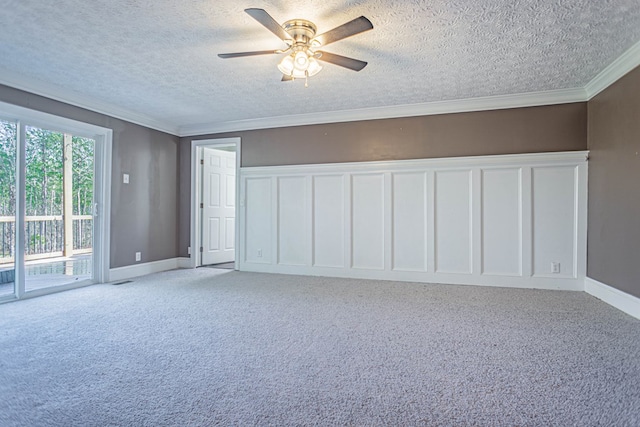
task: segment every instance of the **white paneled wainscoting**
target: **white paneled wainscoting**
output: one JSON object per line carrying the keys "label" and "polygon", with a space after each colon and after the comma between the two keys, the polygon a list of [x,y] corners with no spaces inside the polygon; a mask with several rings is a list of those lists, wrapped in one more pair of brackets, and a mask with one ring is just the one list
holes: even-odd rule
{"label": "white paneled wainscoting", "polygon": [[312,165],[241,168],[240,270],[246,271],[443,283],[573,290],[583,290],[586,264],[587,151],[574,152]]}

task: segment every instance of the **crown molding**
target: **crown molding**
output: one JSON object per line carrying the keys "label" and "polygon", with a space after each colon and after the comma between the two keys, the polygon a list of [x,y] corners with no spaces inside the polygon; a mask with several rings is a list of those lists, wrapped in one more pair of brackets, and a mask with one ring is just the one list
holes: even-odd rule
{"label": "crown molding", "polygon": [[595,96],[614,83],[626,74],[635,68],[640,65],[640,40],[630,48],[592,79],[584,88],[587,95],[587,100],[591,99]]}
{"label": "crown molding", "polygon": [[407,117],[539,106],[588,101],[632,70],[640,65],[640,40],[626,51],[582,88],[577,88],[484,97],[403,105],[376,107],[350,110],[334,111],[212,123],[208,123],[180,126],[163,122],[142,114],[105,103],[101,103],[82,95],[44,82],[26,79],[25,77],[2,70],[0,74],[0,83],[11,87],[153,129],[182,137],[262,129],[309,125]]}
{"label": "crown molding", "polygon": [[106,103],[102,103],[86,96],[62,88],[58,86],[28,78],[0,68],[0,84],[58,101],[115,118],[156,130],[174,135],[178,135],[178,127],[174,125],[169,125],[148,116],[144,115]]}
{"label": "crown molding", "polygon": [[313,164],[240,167],[242,176],[259,176],[272,173],[275,169],[280,174],[298,175],[305,172],[320,173],[333,173],[339,171],[348,170],[354,172],[364,172],[382,169],[386,170],[411,171],[422,170],[428,168],[458,168],[462,165],[470,167],[477,165],[482,165],[486,167],[503,166],[510,166],[525,163],[529,166],[572,165],[588,162],[589,150],[577,151],[551,152],[516,154],[486,155],[421,159],[411,159],[395,160]]}
{"label": "crown molding", "polygon": [[458,100],[432,102],[416,104],[378,107],[273,117],[185,126],[179,127],[179,136],[183,137],[239,131],[309,125],[407,117],[456,113],[560,104],[586,101],[586,91],[582,88],[575,88],[540,92],[482,97]]}

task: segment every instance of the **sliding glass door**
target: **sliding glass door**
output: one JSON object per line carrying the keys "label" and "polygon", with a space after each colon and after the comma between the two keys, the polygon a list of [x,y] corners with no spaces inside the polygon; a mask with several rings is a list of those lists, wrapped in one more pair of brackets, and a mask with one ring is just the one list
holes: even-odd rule
{"label": "sliding glass door", "polygon": [[87,138],[80,138],[72,135],[31,126],[26,126],[25,132],[25,292],[92,279],[92,220],[91,209],[93,205],[94,169],[93,153],[94,141]]}
{"label": "sliding glass door", "polygon": [[[0,119],[0,245],[0,302],[8,300],[43,294],[106,280],[108,263],[107,239],[108,231],[108,187],[111,134],[108,130],[38,113],[53,122],[55,126],[47,126],[45,120]],[[0,104],[0,113],[4,104]]]}

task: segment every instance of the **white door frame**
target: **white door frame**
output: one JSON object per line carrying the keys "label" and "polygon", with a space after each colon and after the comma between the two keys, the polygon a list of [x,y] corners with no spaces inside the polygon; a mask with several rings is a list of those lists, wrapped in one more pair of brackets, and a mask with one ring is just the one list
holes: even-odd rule
{"label": "white door frame", "polygon": [[[0,116],[5,119],[15,121],[18,127],[18,134],[20,150],[17,154],[17,167],[24,169],[25,163],[24,130],[26,126],[34,126],[58,132],[68,133],[78,136],[89,138],[95,140],[94,153],[94,218],[101,218],[97,221],[93,221],[93,283],[103,283],[109,281],[110,251],[110,218],[112,150],[113,133],[112,129],[102,127],[6,103],[0,101]],[[90,283],[71,284],[25,292],[24,273],[24,232],[23,228],[25,183],[23,174],[19,174],[17,183],[16,230],[16,256],[15,299],[28,298],[83,286]]]}
{"label": "white door frame", "polygon": [[238,220],[238,211],[240,196],[240,175],[241,153],[241,137],[235,137],[231,138],[226,138],[199,140],[191,140],[191,191],[190,206],[191,210],[190,231],[190,267],[193,268],[200,266],[199,249],[201,245],[199,205],[201,201],[201,174],[199,173],[198,163],[199,153],[202,147],[217,148],[227,146],[235,146],[236,150],[236,198],[235,203],[236,209],[235,232],[235,264],[234,269],[238,271],[238,265],[240,234],[240,224]]}

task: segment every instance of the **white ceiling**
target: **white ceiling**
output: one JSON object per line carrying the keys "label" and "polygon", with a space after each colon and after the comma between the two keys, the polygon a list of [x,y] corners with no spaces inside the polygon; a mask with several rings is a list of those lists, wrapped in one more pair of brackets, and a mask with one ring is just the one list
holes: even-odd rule
{"label": "white ceiling", "polygon": [[[412,106],[442,105],[447,102],[517,94],[561,94],[557,100],[568,102],[606,68],[630,48],[640,47],[640,0],[448,0],[410,1],[392,0],[254,1],[238,0],[4,0],[0,17],[0,82],[177,134],[260,127],[269,123],[294,124],[317,117],[334,117],[358,110],[361,118],[412,114]],[[282,83],[276,66],[280,57],[271,55],[222,60],[217,53],[283,48],[283,42],[242,11],[249,7],[264,8],[280,23],[293,18],[306,18],[316,23],[319,34],[363,14],[371,20],[375,29],[325,47],[327,51],[367,61],[369,65],[359,73],[329,64],[305,88],[302,81]]]}

